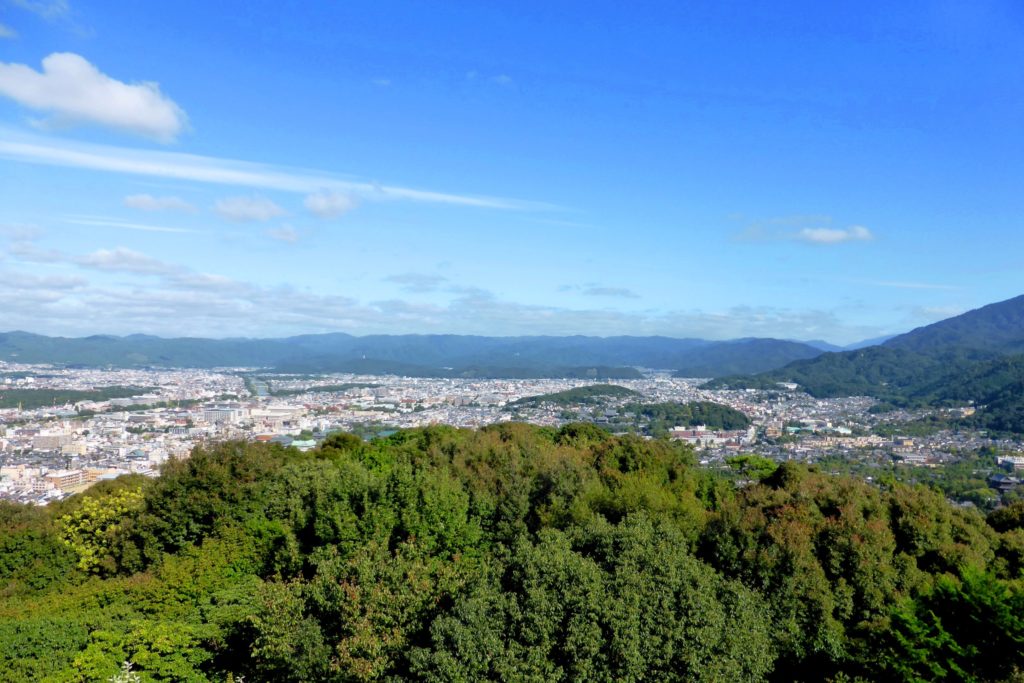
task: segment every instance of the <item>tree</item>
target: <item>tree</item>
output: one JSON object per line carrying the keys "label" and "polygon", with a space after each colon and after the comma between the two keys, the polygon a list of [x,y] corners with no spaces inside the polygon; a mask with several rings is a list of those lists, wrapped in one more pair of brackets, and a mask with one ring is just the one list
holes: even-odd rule
{"label": "tree", "polygon": [[60,518],[60,535],[65,544],[79,556],[78,568],[88,572],[113,571],[116,567],[116,562],[111,553],[112,545],[125,520],[142,509],[144,499],[141,488],[123,490],[107,496],[91,496],[84,498],[80,508]]}

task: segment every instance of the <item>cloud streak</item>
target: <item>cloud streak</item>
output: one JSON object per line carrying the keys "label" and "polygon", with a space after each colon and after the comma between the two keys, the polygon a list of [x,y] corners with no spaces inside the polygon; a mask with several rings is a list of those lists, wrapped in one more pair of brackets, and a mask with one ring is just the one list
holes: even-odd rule
{"label": "cloud streak", "polygon": [[66,223],[77,225],[100,227],[107,227],[119,229],[158,233],[185,234],[193,234],[199,231],[183,228],[160,226],[120,221],[111,219],[101,218],[77,217],[65,218]]}
{"label": "cloud streak", "polygon": [[38,164],[189,181],[200,183],[297,193],[306,195],[326,191],[336,192],[370,201],[406,201],[480,208],[527,211],[551,210],[557,208],[549,204],[496,197],[453,194],[337,178],[323,172],[298,170],[257,163],[170,152],[133,149],[113,146],[84,144],[37,136],[31,136],[0,128],[0,158]]}

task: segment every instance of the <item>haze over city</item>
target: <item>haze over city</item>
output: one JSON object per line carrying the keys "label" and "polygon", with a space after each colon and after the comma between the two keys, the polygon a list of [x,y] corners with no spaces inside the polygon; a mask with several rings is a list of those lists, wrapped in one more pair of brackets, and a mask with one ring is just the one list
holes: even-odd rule
{"label": "haze over city", "polygon": [[589,4],[583,12],[566,7],[433,5],[389,2],[309,5],[300,12],[248,3],[125,4],[62,0],[0,2],[0,328],[59,335],[148,333],[166,336],[277,336],[312,332],[645,335],[722,339],[757,336],[845,343],[903,331],[1018,294],[1024,196],[1017,186],[1024,170],[1022,5],[1008,0],[831,6],[814,3]]}

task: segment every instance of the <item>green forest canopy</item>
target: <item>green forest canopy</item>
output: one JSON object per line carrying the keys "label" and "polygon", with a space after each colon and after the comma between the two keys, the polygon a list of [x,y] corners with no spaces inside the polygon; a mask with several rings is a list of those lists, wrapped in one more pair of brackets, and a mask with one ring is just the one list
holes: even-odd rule
{"label": "green forest canopy", "polygon": [[740,411],[725,405],[707,401],[695,401],[686,403],[667,402],[647,404],[633,403],[624,406],[622,411],[633,413],[649,421],[651,428],[670,429],[675,426],[692,426],[703,425],[711,429],[737,430],[747,428],[751,423],[750,419]]}
{"label": "green forest canopy", "polygon": [[190,459],[170,462],[157,480],[125,476],[43,509],[0,502],[0,669],[9,681],[104,681],[130,661],[143,680],[362,681],[384,680],[635,681],[1008,680],[1024,667],[1024,505],[1003,509],[989,516],[950,505],[939,492],[892,483],[879,487],[797,465],[758,463],[758,483],[737,489],[729,475],[696,467],[689,447],[664,440],[612,436],[592,425],[574,423],[559,430],[504,423],[475,431],[441,426],[405,431],[367,443],[349,434],[335,434],[308,454],[268,444],[229,442],[196,448]]}
{"label": "green forest canopy", "polygon": [[605,384],[594,384],[551,393],[526,397],[508,403],[508,407],[538,407],[545,403],[557,406],[587,405],[602,403],[608,399],[641,396],[638,392],[622,386]]}

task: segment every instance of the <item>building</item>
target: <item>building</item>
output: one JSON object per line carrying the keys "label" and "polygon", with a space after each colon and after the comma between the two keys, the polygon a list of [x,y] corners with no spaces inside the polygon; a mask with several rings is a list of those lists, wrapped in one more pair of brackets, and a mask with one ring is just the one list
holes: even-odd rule
{"label": "building", "polygon": [[43,479],[53,487],[65,491],[69,489],[85,483],[85,479],[84,472],[80,470],[56,470],[45,473]]}

